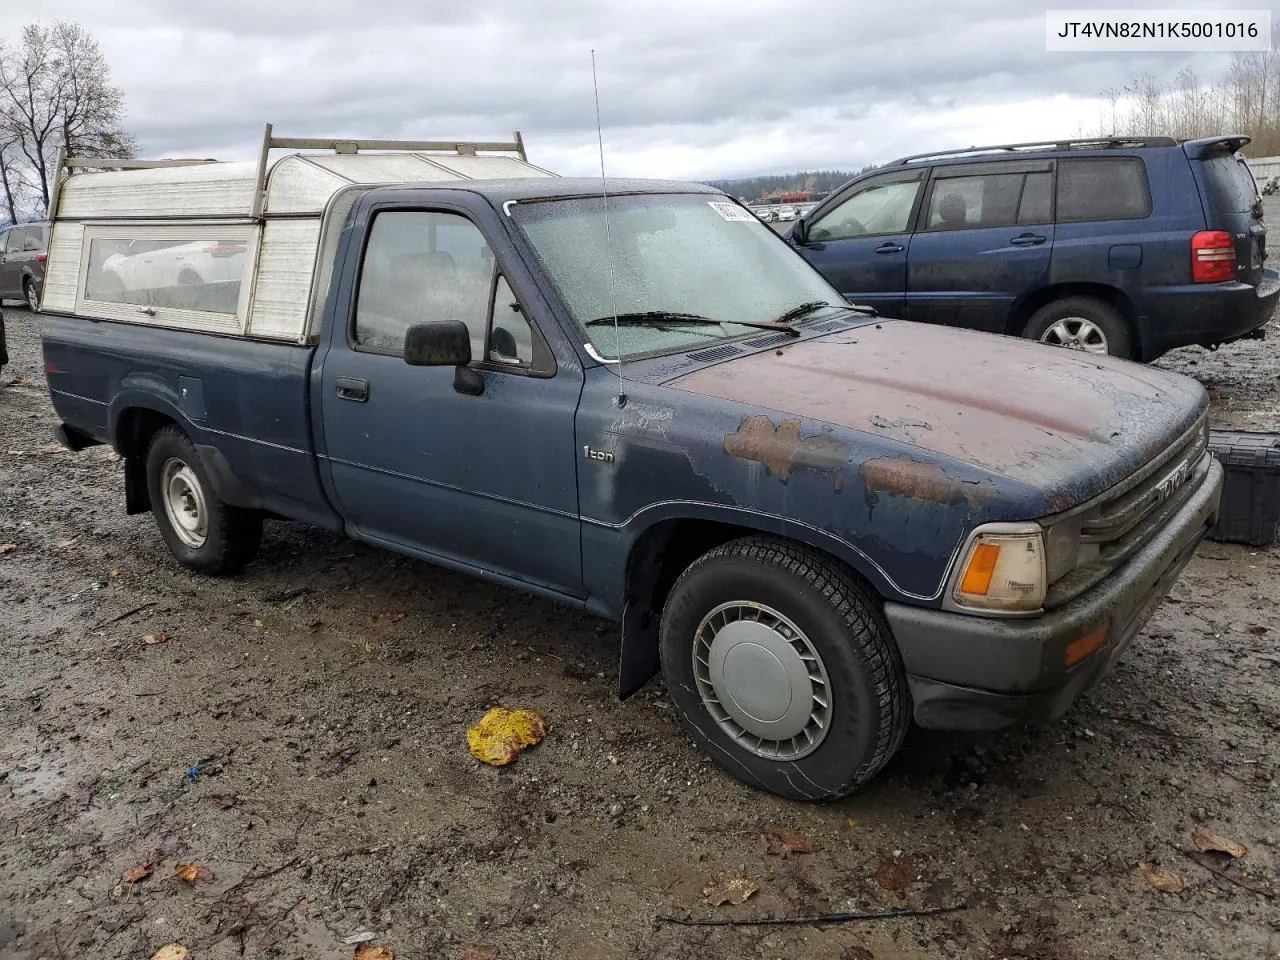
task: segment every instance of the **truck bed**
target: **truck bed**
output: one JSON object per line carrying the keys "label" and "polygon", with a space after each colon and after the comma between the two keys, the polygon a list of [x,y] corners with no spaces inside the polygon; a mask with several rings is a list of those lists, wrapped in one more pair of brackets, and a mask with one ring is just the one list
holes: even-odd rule
{"label": "truck bed", "polygon": [[177,422],[197,446],[217,449],[210,454],[223,477],[222,499],[239,506],[254,507],[340,531],[342,523],[329,504],[321,484],[310,417],[309,384],[314,347],[78,318],[54,313],[43,316],[44,357],[53,406],[65,425],[127,453],[129,417],[160,415]]}

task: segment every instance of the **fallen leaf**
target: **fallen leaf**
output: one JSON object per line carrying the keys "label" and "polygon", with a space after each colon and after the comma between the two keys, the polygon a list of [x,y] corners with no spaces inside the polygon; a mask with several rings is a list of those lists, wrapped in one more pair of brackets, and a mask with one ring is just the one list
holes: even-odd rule
{"label": "fallen leaf", "polygon": [[173,943],[162,947],[152,955],[151,960],[188,960],[190,955],[188,949],[178,943]]}
{"label": "fallen leaf", "polygon": [[405,618],[406,614],[402,613],[383,613],[371,617],[371,623],[375,625],[396,623]]}
{"label": "fallen leaf", "polygon": [[1268,631],[1268,627],[1261,625],[1250,625],[1248,629],[1250,633],[1260,636],[1265,635]]}
{"label": "fallen leaf", "polygon": [[394,960],[394,956],[391,950],[387,948],[379,946],[365,946],[357,946],[354,953],[354,960]]}
{"label": "fallen leaf", "polygon": [[154,645],[166,643],[169,639],[166,633],[157,633],[145,635],[141,638],[143,645]]}
{"label": "fallen leaf", "polygon": [[233,808],[239,804],[239,798],[231,794],[211,794],[205,798],[221,809],[225,810]]}
{"label": "fallen leaf", "polygon": [[907,857],[884,857],[877,868],[875,876],[877,883],[884,889],[896,892],[900,892],[917,879],[919,875],[913,863]]}
{"label": "fallen leaf", "polygon": [[1196,847],[1203,852],[1217,851],[1223,853],[1235,859],[1240,859],[1248,856],[1248,849],[1242,844],[1211,833],[1203,828],[1198,827],[1193,830],[1192,837]]}
{"label": "fallen leaf", "polygon": [[546,726],[544,718],[534,710],[523,708],[512,710],[504,708],[493,708],[487,712],[478,724],[468,729],[467,740],[470,751],[480,761],[497,766],[505,765],[514,761],[521,750],[541,742],[546,734]]}
{"label": "fallen leaf", "polygon": [[253,622],[254,627],[258,628],[262,628],[264,625],[262,620],[255,618]]}
{"label": "fallen leaf", "polygon": [[1184,889],[1184,883],[1180,876],[1171,869],[1144,863],[1140,863],[1139,868],[1142,874],[1151,887],[1162,892],[1178,893]]}
{"label": "fallen leaf", "polygon": [[460,960],[499,960],[500,955],[499,949],[496,945],[488,944],[482,944],[465,948],[461,955]]}
{"label": "fallen leaf", "polygon": [[324,624],[322,620],[317,620],[310,623],[307,628],[310,633],[314,634],[319,632],[324,628]]}
{"label": "fallen leaf", "polygon": [[822,844],[816,840],[796,833],[784,827],[766,827],[763,832],[767,854],[784,857],[792,853],[808,854],[822,851]]}
{"label": "fallen leaf", "polygon": [[28,380],[24,375],[12,381],[9,385],[11,387],[21,387],[27,385]]}
{"label": "fallen leaf", "polygon": [[10,543],[3,544],[0,544],[0,556],[14,551],[17,549],[16,544]]}
{"label": "fallen leaf", "polygon": [[854,818],[847,818],[847,826],[851,827],[855,827],[858,825],[858,821]]}
{"label": "fallen leaf", "polygon": [[214,875],[209,868],[192,864],[176,864],[174,873],[183,881],[197,885],[203,885],[213,883]]}
{"label": "fallen leaf", "polygon": [[842,952],[840,960],[874,960],[874,955],[871,950],[863,946],[854,944],[848,947]]}
{"label": "fallen leaf", "polygon": [[119,574],[118,568],[110,568],[109,573],[109,578],[117,578]]}
{"label": "fallen leaf", "polygon": [[152,864],[143,864],[126,870],[121,876],[121,882],[129,884],[133,884],[144,880],[152,875],[154,869]]}
{"label": "fallen leaf", "polygon": [[735,876],[709,882],[703,889],[702,893],[706,901],[710,906],[717,907],[727,903],[737,905],[742,904],[759,890],[758,885],[751,880],[743,876]]}

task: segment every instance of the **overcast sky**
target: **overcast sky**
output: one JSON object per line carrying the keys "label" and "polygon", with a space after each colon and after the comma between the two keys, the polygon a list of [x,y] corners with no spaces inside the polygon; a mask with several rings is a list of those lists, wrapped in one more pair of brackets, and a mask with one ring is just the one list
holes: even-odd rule
{"label": "overcast sky", "polygon": [[[1044,11],[1069,3],[937,0],[598,0],[211,0],[0,0],[0,36],[15,41],[23,23],[35,18],[78,20],[97,36],[128,101],[128,125],[143,144],[143,155],[249,158],[266,120],[283,136],[415,137],[457,139],[504,139],[521,129],[532,161],[566,175],[598,172],[589,51],[597,50],[606,158],[610,174],[698,179],[819,168],[851,169],[906,153],[981,143],[1095,134],[1100,115],[1099,94],[1145,71],[1167,79],[1188,63],[1207,81],[1225,70],[1229,55],[1046,53]],[[1206,0],[1185,7],[1275,9],[1277,0],[1225,3]]]}

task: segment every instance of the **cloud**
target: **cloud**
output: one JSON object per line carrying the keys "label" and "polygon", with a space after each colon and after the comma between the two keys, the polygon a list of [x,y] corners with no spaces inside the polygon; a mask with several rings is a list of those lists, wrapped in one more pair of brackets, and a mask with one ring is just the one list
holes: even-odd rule
{"label": "cloud", "polygon": [[[1223,55],[1048,54],[1044,49],[1044,6],[1001,0],[977,4],[930,0],[869,5],[805,0],[554,0],[465,3],[448,0],[220,0],[216,3],[173,3],[169,0],[45,0],[40,16],[78,20],[96,34],[128,99],[129,123],[150,155],[252,157],[264,120],[283,135],[505,139],[520,128],[533,160],[565,174],[593,173],[597,163],[590,51],[597,50],[602,117],[611,173],[686,178],[741,175],[805,167],[857,167],[905,153],[992,141],[1037,139],[1091,132],[1098,121],[1097,95],[1144,71],[1167,77],[1188,62],[1208,77],[1226,66]],[[8,3],[0,14],[0,36],[14,38],[34,8]]]}

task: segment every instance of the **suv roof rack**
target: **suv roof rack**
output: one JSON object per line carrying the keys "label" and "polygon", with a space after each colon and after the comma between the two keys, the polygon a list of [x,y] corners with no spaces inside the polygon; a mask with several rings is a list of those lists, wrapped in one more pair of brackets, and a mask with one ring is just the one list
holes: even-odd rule
{"label": "suv roof rack", "polygon": [[[310,150],[331,150],[337,154],[352,155],[362,151],[428,153],[451,153],[460,156],[474,156],[479,152],[515,153],[522,162],[528,162],[521,132],[516,131],[510,142],[382,140],[360,140],[345,138],[284,138],[274,136],[272,123],[265,123],[258,161],[254,216],[259,216],[265,191],[270,151],[277,149]],[[49,211],[55,211],[64,173],[70,174],[76,169],[126,170],[189,166],[216,163],[214,159],[184,158],[149,160],[114,158],[86,158],[68,157],[60,150],[56,163],[54,181],[48,206]]]}
{"label": "suv roof rack", "polygon": [[934,159],[986,153],[1006,153],[1027,150],[1056,150],[1164,147],[1177,146],[1178,142],[1173,137],[1157,136],[1153,137],[1109,137],[1057,140],[994,145],[924,153],[902,157],[884,164],[888,167],[906,164],[924,159]]}

